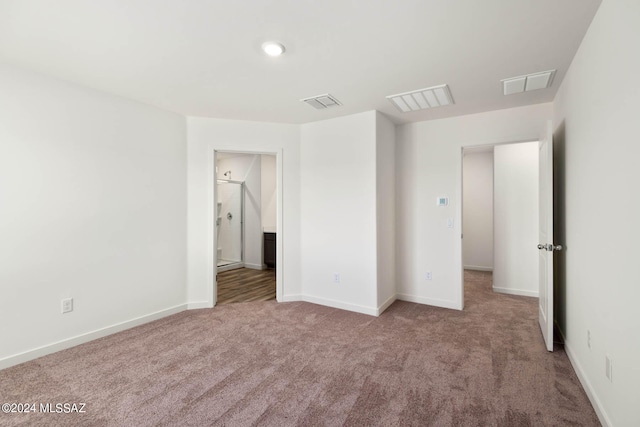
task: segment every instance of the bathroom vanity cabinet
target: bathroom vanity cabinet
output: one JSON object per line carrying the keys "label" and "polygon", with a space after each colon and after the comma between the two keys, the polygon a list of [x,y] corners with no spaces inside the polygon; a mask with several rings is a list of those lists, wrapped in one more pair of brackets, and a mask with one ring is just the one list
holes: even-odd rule
{"label": "bathroom vanity cabinet", "polygon": [[270,268],[275,268],[276,264],[276,232],[263,232],[263,245],[264,263]]}

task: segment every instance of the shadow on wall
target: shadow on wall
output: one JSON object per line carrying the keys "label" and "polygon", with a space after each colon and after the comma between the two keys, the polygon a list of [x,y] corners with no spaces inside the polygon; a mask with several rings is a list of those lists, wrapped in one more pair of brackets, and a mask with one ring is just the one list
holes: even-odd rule
{"label": "shadow on wall", "polygon": [[555,130],[553,137],[553,173],[554,209],[553,216],[554,220],[553,227],[554,232],[553,243],[562,245],[564,249],[554,253],[554,318],[559,329],[564,335],[566,324],[566,254],[567,246],[566,237],[565,184],[565,171],[566,167],[565,150],[566,131],[564,122],[563,120]]}

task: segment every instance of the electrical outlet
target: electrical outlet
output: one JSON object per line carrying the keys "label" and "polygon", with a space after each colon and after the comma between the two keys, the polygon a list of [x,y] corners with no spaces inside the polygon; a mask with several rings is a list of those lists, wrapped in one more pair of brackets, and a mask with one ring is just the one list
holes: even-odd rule
{"label": "electrical outlet", "polygon": [[587,345],[590,350],[591,348],[591,335],[590,330],[587,330]]}
{"label": "electrical outlet", "polygon": [[432,273],[431,271],[427,271],[426,274],[426,280],[432,280]]}
{"label": "electrical outlet", "polygon": [[66,298],[68,299],[64,299],[61,301],[62,305],[62,313],[68,313],[73,311],[73,298]]}
{"label": "electrical outlet", "polygon": [[340,283],[340,273],[335,272],[337,273],[333,273],[333,282],[336,283]]}
{"label": "electrical outlet", "polygon": [[447,227],[450,228],[454,228],[454,218],[448,218],[447,221]]}
{"label": "electrical outlet", "polygon": [[605,358],[605,374],[611,383],[612,381],[612,361],[609,355],[606,355]]}

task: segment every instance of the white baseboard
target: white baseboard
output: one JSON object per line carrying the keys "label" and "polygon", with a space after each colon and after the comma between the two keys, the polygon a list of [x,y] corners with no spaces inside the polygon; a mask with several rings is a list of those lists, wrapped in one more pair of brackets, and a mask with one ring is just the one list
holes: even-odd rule
{"label": "white baseboard", "polygon": [[537,291],[532,291],[516,289],[493,287],[493,291],[506,294],[522,296],[533,297],[539,297],[539,295]]}
{"label": "white baseboard", "polygon": [[378,308],[362,306],[324,298],[307,295],[301,295],[301,300],[312,303],[345,310],[369,315],[373,316],[377,316]]}
{"label": "white baseboard", "polygon": [[427,305],[457,310],[462,310],[460,303],[455,301],[443,300],[428,298],[412,295],[399,293],[396,296],[398,300],[417,303]]}
{"label": "white baseboard", "polygon": [[199,302],[191,302],[187,304],[187,309],[190,310],[197,309],[212,308],[213,306],[207,301],[201,301]]}
{"label": "white baseboard", "polygon": [[378,307],[376,316],[378,316],[382,314],[391,304],[396,301],[396,295],[394,294],[389,298],[381,305]]}
{"label": "white baseboard", "polygon": [[132,328],[171,315],[181,312],[188,308],[186,303],[169,308],[96,330],[56,342],[21,353],[0,359],[0,369],[4,369],[16,365],[50,354],[82,344],[96,339]]}
{"label": "white baseboard", "polygon": [[288,302],[303,301],[302,296],[299,294],[294,294],[292,295],[283,295],[282,300],[277,301],[279,302]]}
{"label": "white baseboard", "polygon": [[219,273],[221,272],[228,271],[245,267],[245,264],[241,262],[236,262],[238,263],[234,263],[222,266],[217,267],[216,271]]}
{"label": "white baseboard", "polygon": [[579,380],[583,387],[602,425],[606,427],[612,427],[611,421],[603,407],[601,402],[577,359],[569,341],[568,342],[563,334],[563,338],[565,351],[577,375]]}
{"label": "white baseboard", "polygon": [[261,264],[253,264],[245,263],[244,266],[246,268],[257,270],[263,270],[263,265]]}
{"label": "white baseboard", "polygon": [[466,271],[467,270],[484,271],[491,272],[493,271],[493,267],[476,266],[472,265],[466,265],[463,267]]}
{"label": "white baseboard", "polygon": [[396,300],[396,296],[394,295],[377,308],[372,308],[343,302],[335,300],[327,299],[308,295],[298,294],[291,295],[284,295],[281,301],[277,302],[291,302],[302,301],[345,310],[378,317],[381,314]]}

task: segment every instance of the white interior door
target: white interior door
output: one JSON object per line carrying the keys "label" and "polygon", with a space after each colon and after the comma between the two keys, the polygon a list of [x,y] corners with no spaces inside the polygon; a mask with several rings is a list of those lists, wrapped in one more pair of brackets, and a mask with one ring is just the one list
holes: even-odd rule
{"label": "white interior door", "polygon": [[540,139],[539,146],[539,242],[538,246],[539,252],[539,322],[548,352],[553,350],[553,328],[554,324],[553,313],[553,256],[554,250],[560,250],[562,246],[554,246],[553,241],[553,143],[552,124],[549,120],[545,135]]}

